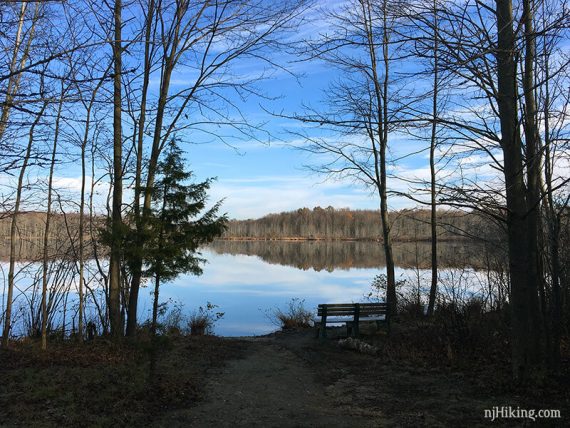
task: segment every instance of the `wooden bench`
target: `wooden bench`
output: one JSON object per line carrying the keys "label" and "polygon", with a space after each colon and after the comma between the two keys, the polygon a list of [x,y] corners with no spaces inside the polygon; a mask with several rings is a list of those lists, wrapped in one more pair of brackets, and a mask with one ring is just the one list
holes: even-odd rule
{"label": "wooden bench", "polygon": [[380,323],[386,323],[389,329],[389,316],[386,303],[345,303],[341,304],[318,304],[318,317],[315,321],[315,327],[317,327],[317,337],[326,338],[326,323],[330,324],[345,323],[347,327],[347,336],[359,337],[359,324],[362,322],[375,322],[378,328]]}

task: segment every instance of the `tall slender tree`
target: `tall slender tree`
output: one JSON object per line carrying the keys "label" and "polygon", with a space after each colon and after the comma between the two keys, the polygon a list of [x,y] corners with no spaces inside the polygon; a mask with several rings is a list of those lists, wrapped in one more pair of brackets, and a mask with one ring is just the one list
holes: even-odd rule
{"label": "tall slender tree", "polygon": [[123,141],[122,136],[122,84],[121,80],[122,72],[122,0],[115,0],[114,7],[114,37],[112,45],[114,69],[113,90],[113,181],[111,231],[111,242],[109,276],[109,310],[111,334],[115,340],[123,336],[123,326],[121,314],[121,273],[122,251],[122,235],[123,231],[122,216],[122,201],[123,173],[122,150]]}
{"label": "tall slender tree", "polygon": [[58,104],[55,122],[55,128],[54,132],[48,180],[47,205],[46,210],[46,218],[44,230],[43,243],[42,276],[41,313],[41,346],[42,350],[47,350],[47,344],[48,308],[47,302],[48,288],[49,251],[49,244],[52,209],[53,186],[53,182],[60,132],[60,123],[65,94],[64,83],[62,79],[61,85],[60,98]]}
{"label": "tall slender tree", "polygon": [[438,282],[438,264],[437,245],[438,241],[437,230],[437,190],[436,161],[438,119],[440,78],[439,71],[439,51],[438,16],[438,0],[433,0],[432,8],[433,24],[433,72],[432,105],[429,157],[430,177],[430,217],[431,239],[431,281],[427,312],[428,316],[433,315],[437,296]]}
{"label": "tall slender tree", "polygon": [[25,152],[18,176],[18,180],[16,190],[14,208],[11,216],[10,237],[10,249],[8,279],[8,286],[2,340],[2,346],[7,348],[11,331],[14,284],[15,276],[15,267],[17,256],[17,226],[24,187],[24,180],[30,160],[35,141],[35,131],[47,107],[48,103],[44,101],[35,116],[28,133],[28,140]]}
{"label": "tall slender tree", "polygon": [[328,17],[331,23],[331,31],[314,40],[308,40],[304,53],[309,60],[318,59],[334,66],[342,73],[343,79],[332,84],[327,93],[328,109],[313,109],[291,117],[302,122],[314,124],[318,129],[333,132],[335,136],[317,137],[307,134],[297,134],[305,142],[299,148],[326,157],[326,163],[313,167],[315,171],[326,175],[353,179],[372,187],[379,200],[380,210],[382,243],[386,261],[387,291],[386,299],[392,314],[397,312],[397,301],[394,259],[392,245],[391,224],[389,218],[388,190],[389,144],[391,133],[396,130],[400,106],[398,101],[396,80],[392,72],[398,59],[397,48],[399,42],[394,38],[400,10],[406,7],[405,2],[396,2],[364,0],[356,0],[345,5],[341,11],[329,11]]}

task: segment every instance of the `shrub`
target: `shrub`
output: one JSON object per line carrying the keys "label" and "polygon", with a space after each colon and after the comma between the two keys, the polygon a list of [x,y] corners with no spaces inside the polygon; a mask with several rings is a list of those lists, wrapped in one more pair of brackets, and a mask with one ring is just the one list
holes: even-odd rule
{"label": "shrub", "polygon": [[208,302],[205,307],[200,306],[197,311],[195,311],[189,316],[188,327],[191,335],[212,335],[214,327],[216,322],[223,318],[224,314],[223,312],[215,312],[215,310],[218,306]]}
{"label": "shrub", "polygon": [[[368,300],[372,302],[386,302],[387,280],[387,275],[383,274],[379,274],[374,277],[370,286],[371,290],[364,297]],[[395,281],[396,290],[398,291],[405,287],[408,282],[404,279],[400,279]]]}
{"label": "shrub", "polygon": [[279,326],[283,330],[308,328],[312,326],[312,322],[314,314],[304,307],[304,299],[302,300],[298,298],[293,298],[288,302],[287,309],[283,310],[279,308],[274,308],[268,315],[268,317],[274,324]]}
{"label": "shrub", "polygon": [[[410,289],[405,289],[409,282],[404,279],[399,279],[395,282],[398,298],[398,304],[397,309],[398,315],[407,319],[422,319],[424,316],[424,304],[422,303],[416,290]],[[386,301],[387,277],[385,274],[379,274],[374,277],[370,286],[371,290],[364,297],[368,300],[375,303]]]}
{"label": "shrub", "polygon": [[180,335],[183,329],[183,325],[185,320],[185,317],[182,310],[182,304],[175,302],[173,308],[165,312],[160,323],[159,327],[162,334],[172,336],[176,336]]}

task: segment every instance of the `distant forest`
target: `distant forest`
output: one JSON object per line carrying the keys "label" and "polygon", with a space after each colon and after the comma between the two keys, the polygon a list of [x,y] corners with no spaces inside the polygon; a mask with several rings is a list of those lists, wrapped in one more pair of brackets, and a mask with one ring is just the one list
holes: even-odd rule
{"label": "distant forest", "polygon": [[[312,209],[304,208],[293,211],[267,215],[259,219],[233,220],[229,222],[229,227],[223,238],[230,239],[328,239],[351,240],[381,240],[381,228],[379,211],[371,210],[357,210],[316,207]],[[448,241],[475,237],[480,238],[488,236],[498,238],[497,225],[481,215],[473,212],[441,210],[438,214],[437,230],[439,239]],[[430,210],[410,210],[391,211],[388,217],[391,228],[392,240],[401,242],[426,241],[431,240],[430,223]]]}
{"label": "distant forest", "polygon": [[[16,259],[23,260],[41,260],[46,218],[46,212],[20,212],[16,225],[17,232]],[[65,214],[51,214],[51,224],[49,235],[50,259],[74,257],[79,240],[79,214],[75,213]],[[10,250],[10,234],[11,218],[8,214],[0,213],[0,260],[8,259]],[[99,227],[103,224],[103,217],[93,217],[93,224],[88,216],[85,216],[85,240],[88,241],[97,236]]]}
{"label": "distant forest", "polygon": [[[316,207],[312,209],[304,208],[295,211],[270,214],[258,219],[238,220],[231,220],[223,239],[249,239],[253,240],[288,239],[381,240],[380,216],[378,211],[341,209]],[[438,214],[438,236],[440,240],[445,241],[486,238],[497,241],[501,236],[496,225],[478,213],[442,210]],[[17,222],[17,259],[36,260],[41,258],[46,216],[46,212],[28,212],[19,214]],[[389,218],[392,228],[393,240],[397,242],[430,241],[429,210],[401,210],[390,213]],[[50,254],[56,258],[72,257],[78,243],[79,215],[75,213],[65,214],[52,214],[52,226],[50,230]],[[0,216],[0,259],[7,259],[9,254],[10,216]],[[87,217],[85,240],[97,240],[98,230],[103,223],[103,217],[93,217],[93,225]]]}

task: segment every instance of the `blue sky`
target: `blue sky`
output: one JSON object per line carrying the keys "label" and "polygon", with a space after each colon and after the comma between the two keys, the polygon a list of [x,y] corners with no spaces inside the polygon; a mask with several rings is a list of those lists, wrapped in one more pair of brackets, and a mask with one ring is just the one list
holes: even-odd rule
{"label": "blue sky", "polygon": [[[290,143],[298,139],[287,134],[288,129],[294,128],[296,124],[268,115],[256,102],[247,106],[248,112],[259,115],[260,119],[270,121],[266,129],[278,138],[268,143],[253,141],[236,142],[234,148],[216,142],[208,144],[193,144],[184,146],[191,169],[201,178],[212,176],[218,178],[212,187],[211,198],[216,199],[225,198],[223,209],[233,218],[255,218],[269,213],[291,210],[302,207],[326,206],[360,208],[376,208],[377,202],[364,188],[344,182],[325,181],[325,177],[311,172],[304,166],[317,163],[319,159],[293,147]],[[334,73],[320,70],[314,74],[309,74],[299,82],[292,78],[283,77],[270,89],[283,97],[278,100],[262,102],[266,109],[291,113],[301,110],[301,102],[317,102],[322,93],[315,80],[322,82],[334,77]]]}
{"label": "blue sky", "polygon": [[[251,99],[242,106],[242,111],[254,122],[267,122],[264,128],[271,136],[268,141],[261,142],[250,140],[232,142],[232,147],[216,142],[205,144],[183,144],[190,167],[200,179],[208,177],[218,177],[212,187],[211,200],[224,199],[223,209],[230,217],[239,219],[259,217],[269,213],[292,210],[303,207],[330,206],[337,208],[349,207],[355,209],[378,208],[378,201],[370,191],[363,186],[348,181],[330,180],[309,170],[306,165],[317,165],[322,159],[294,147],[302,142],[288,131],[297,131],[303,125],[287,119],[273,116],[267,112],[282,113],[288,115],[303,112],[303,105],[319,106],[323,100],[328,84],[339,75],[336,71],[318,62],[286,64],[295,71],[296,77],[278,70],[275,77],[260,84],[262,91],[274,100]],[[396,206],[410,206],[409,202],[400,199]],[[256,64],[247,64],[254,69]]]}
{"label": "blue sky", "polygon": [[[298,149],[304,143],[294,132],[310,130],[307,126],[269,113],[302,114],[306,105],[326,111],[327,89],[332,82],[342,79],[342,75],[328,64],[316,61],[301,61],[290,53],[273,51],[269,54],[272,61],[280,64],[295,74],[269,67],[269,63],[250,57],[236,61],[229,72],[220,78],[227,79],[231,76],[238,82],[266,73],[267,79],[258,83],[258,88],[267,98],[252,96],[243,101],[230,89],[223,93],[229,103],[235,103],[244,117],[253,124],[264,123],[262,131],[256,132],[260,139],[246,138],[228,126],[220,130],[211,125],[203,125],[205,132],[181,131],[176,136],[181,142],[189,168],[194,171],[196,180],[217,177],[211,188],[210,197],[211,203],[223,199],[223,210],[232,218],[242,219],[259,217],[265,214],[315,206],[360,209],[377,209],[379,204],[377,196],[365,185],[347,180],[336,180],[312,173],[306,166],[327,163],[327,157],[312,155]],[[490,157],[472,149],[479,143],[487,146],[486,140],[469,141],[471,148],[462,147],[460,141],[439,150],[438,181],[460,184],[462,180],[472,185],[495,190],[504,188],[499,171],[491,165]],[[405,193],[429,179],[427,143],[399,133],[391,133],[388,146],[389,168],[388,190]],[[446,114],[477,122],[480,114],[492,116],[484,102],[474,97],[474,89],[464,82],[460,92],[450,95],[446,108]],[[315,1],[316,7],[305,14],[307,20],[294,35],[286,34],[287,41],[309,37],[317,38],[322,34],[334,31],[319,8],[339,8],[349,0]],[[82,182],[76,152],[71,160],[62,155],[54,183],[59,192],[69,192],[69,209],[77,210],[77,193]],[[172,77],[170,94],[190,88],[196,76],[197,61],[190,55],[187,63],[176,69]],[[401,79],[406,93],[429,90],[432,78]],[[103,175],[97,187],[98,194],[95,198],[99,212],[103,212],[108,191],[108,177]],[[417,69],[421,65],[411,59],[392,64],[394,76]],[[308,133],[335,142],[341,138],[352,143],[358,136],[343,137],[324,130],[312,129]],[[417,204],[404,197],[390,194],[389,209],[399,209]],[[126,55],[128,59],[125,69],[141,67],[135,43]],[[570,160],[562,155],[554,169],[559,176],[567,177],[570,170]],[[46,181],[47,169],[29,168],[29,183],[39,180]],[[11,189],[4,190],[5,184],[12,185],[15,176],[0,175],[0,197],[9,197]],[[188,111],[188,122],[204,120],[195,104]],[[155,101],[159,82],[158,71],[151,77],[150,92]],[[101,108],[108,115],[102,121],[111,130],[110,104]],[[224,135],[228,144],[212,138],[208,130]],[[227,46],[228,39],[221,38],[214,49],[219,52]],[[503,159],[496,143],[492,150],[499,166]],[[124,194],[124,204],[132,203],[132,191],[126,187]],[[133,134],[126,117],[123,129],[125,138]],[[42,209],[34,198],[24,209]],[[96,55],[107,58],[110,53],[108,46]],[[228,117],[238,119],[237,112],[229,108]],[[80,121],[74,124],[78,135],[82,135]],[[214,103],[209,106],[215,110],[223,106]],[[26,143],[24,128],[21,145]],[[110,141],[110,133],[102,137]],[[35,196],[43,197],[41,189]],[[565,42],[559,49],[568,48]],[[105,172],[101,169],[97,173],[102,176]],[[99,168],[104,168],[104,162],[100,162]],[[400,99],[408,100],[404,94]]]}
{"label": "blue sky", "polygon": [[263,108],[259,105],[258,99],[246,106],[249,115],[256,115],[260,121],[268,121],[266,128],[273,136],[272,141],[265,143],[254,141],[235,142],[235,149],[219,143],[185,146],[186,155],[191,167],[199,177],[216,176],[217,180],[212,189],[212,199],[225,198],[224,208],[232,218],[247,218],[258,217],[269,213],[296,209],[302,207],[326,206],[360,208],[376,207],[375,200],[361,187],[342,182],[325,181],[324,177],[309,171],[306,166],[320,161],[306,152],[294,148],[292,143],[299,140],[286,132],[295,128],[298,124],[268,114],[262,109],[290,114],[300,110],[303,102],[316,103],[322,96],[323,82],[334,77],[334,73],[315,67],[315,70],[305,70],[306,76],[298,81],[294,78],[283,75],[275,82],[266,82],[267,92],[281,98],[271,101],[261,101]]}
{"label": "blue sky", "polygon": [[[279,69],[267,71],[267,64],[249,59],[236,63],[233,72],[238,80],[241,76],[253,76],[266,70],[269,77],[256,85],[268,99],[252,96],[243,102],[229,92],[229,99],[239,105],[240,111],[253,123],[264,123],[263,132],[258,133],[261,141],[244,138],[236,131],[232,132],[225,128],[220,132],[227,136],[228,145],[213,139],[205,133],[191,132],[177,135],[189,166],[198,181],[215,176],[209,198],[213,202],[224,198],[222,211],[228,213],[229,217],[238,219],[255,218],[271,213],[292,210],[303,207],[330,206],[337,208],[378,208],[378,201],[366,187],[346,181],[325,180],[323,176],[309,172],[305,165],[317,164],[323,160],[292,147],[301,140],[288,132],[298,130],[302,125],[297,122],[274,116],[268,112],[291,114],[303,112],[303,105],[320,106],[329,83],[338,77],[337,71],[320,62],[297,62],[297,58],[281,52],[274,52],[272,59],[292,71],[294,75]],[[192,84],[193,69],[180,69],[173,74],[171,92],[180,91]],[[60,183],[66,187],[77,189],[80,176],[75,166],[69,166],[64,170],[60,170]],[[301,31],[314,36],[327,28],[323,20],[318,19],[318,12],[311,12],[309,19]],[[151,90],[158,91],[158,75],[151,82]],[[392,206],[399,207],[410,204],[406,201],[400,200]],[[107,192],[103,185],[100,189],[102,203]],[[130,202],[131,193],[126,190],[124,202]]]}
{"label": "blue sky", "polygon": [[[189,169],[194,172],[197,181],[216,176],[210,192],[211,203],[223,199],[222,211],[228,213],[229,217],[238,219],[257,218],[270,213],[293,210],[303,207],[332,206],[336,208],[378,209],[378,197],[368,187],[351,181],[330,179],[310,171],[307,165],[317,165],[325,159],[295,148],[303,144],[299,137],[290,134],[305,126],[297,122],[269,114],[273,112],[289,115],[303,112],[303,104],[319,108],[324,101],[326,90],[330,82],[339,77],[338,72],[318,62],[285,64],[296,72],[295,77],[279,70],[272,78],[260,83],[259,87],[270,99],[251,98],[240,104],[241,111],[253,123],[264,123],[263,132],[259,133],[261,141],[244,138],[236,132],[227,134],[229,145],[214,140],[202,133],[192,132],[178,136],[182,143]],[[427,152],[421,152],[400,162],[391,171],[407,177],[427,177]],[[68,163],[58,169],[55,185],[72,192],[80,189],[80,175],[77,163]],[[401,135],[391,135],[391,157],[399,157],[418,150],[420,146]],[[389,205],[393,209],[414,206],[413,202],[401,197],[392,197]],[[183,89],[189,82],[183,74],[173,75],[172,91]],[[99,185],[99,204],[103,208],[108,184],[104,179]],[[408,186],[402,181],[391,180],[390,188],[405,191]],[[241,65],[245,70],[258,71],[255,63],[249,62]],[[129,204],[132,194],[127,188],[124,195],[124,202]],[[330,133],[329,138],[336,138]]]}
{"label": "blue sky", "polygon": [[[195,174],[197,180],[218,177],[211,188],[210,197],[212,203],[224,198],[223,209],[232,218],[242,219],[259,217],[269,213],[291,210],[303,207],[330,206],[337,208],[377,209],[379,202],[373,191],[362,184],[344,180],[333,180],[311,172],[305,166],[326,163],[326,159],[294,148],[303,142],[291,132],[308,129],[300,123],[271,115],[268,111],[290,115],[303,112],[305,104],[319,109],[323,108],[329,84],[342,76],[333,68],[321,62],[302,62],[283,52],[272,52],[272,59],[294,72],[295,77],[281,70],[269,70],[266,63],[248,59],[237,62],[232,71],[238,80],[264,71],[268,72],[269,78],[259,83],[259,89],[271,100],[252,96],[243,102],[229,92],[227,100],[238,105],[241,112],[252,123],[264,123],[263,132],[259,132],[260,140],[245,138],[229,128],[222,129],[231,145],[214,140],[205,133],[189,132],[177,135],[182,144],[189,167]],[[414,141],[405,135],[392,133],[389,144],[389,157],[399,161],[390,165],[389,190],[407,192],[412,181],[427,180],[429,176],[428,155],[425,142]],[[473,154],[462,158],[463,170],[452,169],[453,174],[462,174],[468,171],[475,180],[494,180],[498,173],[482,155]],[[79,189],[81,179],[77,161],[72,161],[59,166],[55,186],[75,193]],[[322,19],[322,11],[314,10],[307,14],[307,21],[297,34],[315,37],[329,30],[326,20]],[[192,82],[193,70],[189,67],[176,70],[173,76],[171,93],[186,89]],[[390,196],[389,205],[391,209],[415,206],[414,202],[400,196]],[[104,207],[107,182],[102,180],[98,189],[99,206]],[[408,84],[409,90],[428,87],[431,81],[416,79]],[[332,141],[340,137],[317,130],[311,130],[312,135],[323,136]],[[336,7],[345,0],[320,2],[328,7]],[[417,64],[398,64],[398,71],[415,68]],[[126,188],[123,202],[130,203],[133,194]],[[158,91],[158,79],[151,78],[151,91]],[[0,176],[0,184],[12,179]],[[34,174],[46,175],[44,170],[29,173]],[[124,135],[130,135],[127,126]],[[188,114],[196,114],[195,110]]]}

